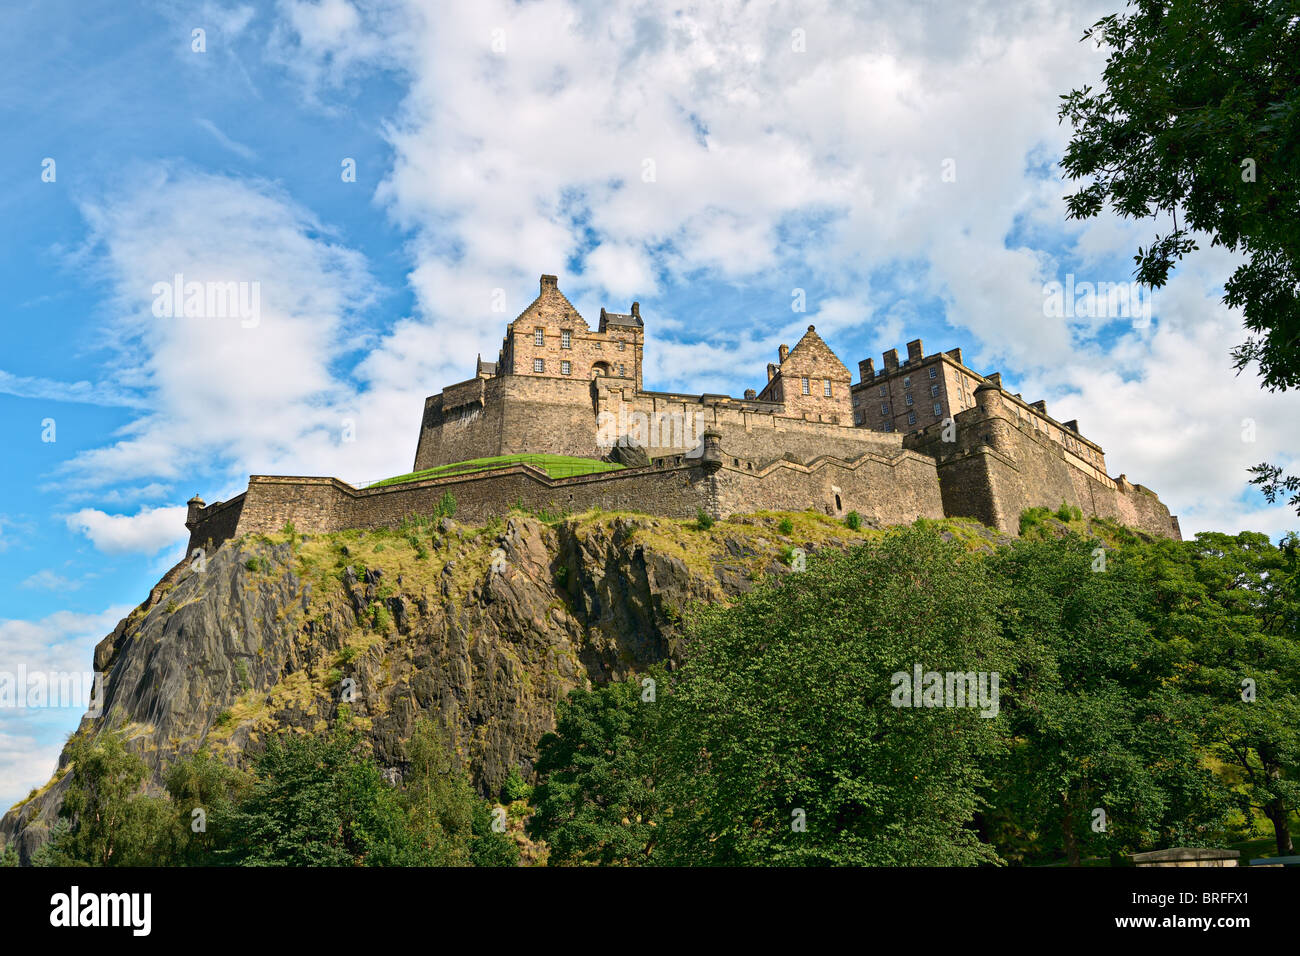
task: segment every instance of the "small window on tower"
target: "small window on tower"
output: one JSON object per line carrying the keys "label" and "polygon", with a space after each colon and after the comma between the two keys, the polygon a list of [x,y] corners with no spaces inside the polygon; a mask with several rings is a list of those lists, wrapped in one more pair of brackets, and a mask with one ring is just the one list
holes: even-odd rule
{"label": "small window on tower", "polygon": [[533,371],[536,373],[540,373],[544,372],[544,359],[536,358],[533,363]]}
{"label": "small window on tower", "polygon": [[881,415],[883,416],[889,414],[889,404],[881,404]]}
{"label": "small window on tower", "polygon": [[561,348],[567,349],[571,347],[571,330],[561,330]]}
{"label": "small window on tower", "polygon": [[626,343],[623,341],[618,341],[618,351],[625,351],[626,347]]}
{"label": "small window on tower", "polygon": [[941,403],[935,402],[933,405],[933,411],[936,416],[942,414],[942,408]]}
{"label": "small window on tower", "polygon": [[887,386],[883,385],[880,388],[880,397],[883,398],[887,397],[888,393]]}
{"label": "small window on tower", "polygon": [[535,346],[544,346],[544,328],[535,328],[534,339]]}
{"label": "small window on tower", "polygon": [[937,376],[937,368],[933,366],[929,368],[929,377],[934,380]]}
{"label": "small window on tower", "polygon": [[832,397],[832,383],[827,379],[824,383],[824,397]]}
{"label": "small window on tower", "polygon": [[905,403],[908,407],[913,405],[913,397],[910,393],[905,396]]}
{"label": "small window on tower", "polygon": [[914,412],[908,412],[908,425],[916,425],[916,417]]}
{"label": "small window on tower", "polygon": [[810,379],[804,376],[801,380],[801,384],[802,394],[806,395],[810,395]]}
{"label": "small window on tower", "polygon": [[930,387],[930,393],[932,397],[938,397],[939,393],[939,387],[936,383]]}
{"label": "small window on tower", "polygon": [[911,385],[911,381],[910,376],[905,376],[903,380],[903,384],[905,388],[909,388]]}

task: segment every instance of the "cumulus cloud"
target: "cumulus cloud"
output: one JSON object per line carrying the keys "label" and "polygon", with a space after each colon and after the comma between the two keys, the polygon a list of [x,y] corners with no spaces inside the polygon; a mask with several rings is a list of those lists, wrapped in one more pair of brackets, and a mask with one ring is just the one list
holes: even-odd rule
{"label": "cumulus cloud", "polygon": [[183,543],[187,536],[184,526],[187,508],[183,506],[170,507],[146,507],[134,515],[112,515],[93,508],[82,509],[66,518],[68,528],[89,538],[96,549],[107,554],[122,554],[133,553],[153,555],[165,547]]}
{"label": "cumulus cloud", "polygon": [[[97,613],[60,611],[35,621],[0,619],[0,668],[15,679],[19,671],[82,675],[90,671],[94,646],[132,609],[129,605],[116,605]],[[47,781],[56,766],[69,712],[81,714],[88,701],[78,701],[66,707],[32,708],[0,708],[0,806],[6,807]]]}

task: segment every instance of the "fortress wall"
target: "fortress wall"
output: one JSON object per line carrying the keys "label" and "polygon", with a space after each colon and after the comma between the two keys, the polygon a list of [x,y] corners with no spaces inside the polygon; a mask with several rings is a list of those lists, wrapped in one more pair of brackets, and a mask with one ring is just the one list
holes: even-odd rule
{"label": "fortress wall", "polygon": [[447,389],[426,401],[413,469],[417,471],[443,464],[501,453],[502,406],[493,393],[496,380],[476,379]]}
{"label": "fortress wall", "polygon": [[541,453],[600,459],[602,453],[596,446],[596,417],[590,380],[585,378],[557,379],[528,376],[514,376],[493,381],[500,384],[500,393],[503,404],[500,454]]}
{"label": "fortress wall", "polygon": [[1020,512],[1033,507],[1057,508],[1063,503],[1079,508],[1085,515],[1110,518],[1155,535],[1178,537],[1178,531],[1165,506],[1151,493],[1117,483],[1031,427],[1004,406],[992,390],[978,393],[979,405],[955,416],[955,442],[942,441],[943,425],[933,425],[908,438],[907,446],[937,458],[945,509],[949,515],[974,517],[1007,533],[1018,534]]}
{"label": "fortress wall", "polygon": [[192,541],[210,541],[213,548],[228,538],[248,533],[276,533],[290,521],[299,533],[323,533],[354,528],[394,527],[412,516],[434,514],[444,494],[451,493],[457,501],[456,519],[474,523],[484,522],[515,507],[579,513],[595,508],[638,511],[688,519],[709,506],[709,482],[699,467],[663,465],[556,480],[529,466],[513,465],[493,471],[369,489],[356,489],[334,478],[252,476],[236,521],[230,519],[231,509],[208,516],[206,511],[192,531]]}
{"label": "fortress wall", "polygon": [[768,462],[790,452],[806,460],[828,453],[847,460],[868,452],[894,457],[902,447],[902,435],[874,432],[828,421],[813,421],[779,415],[782,406],[765,403],[741,401],[701,401],[699,397],[622,391],[603,385],[599,397],[599,412],[611,414],[619,429],[631,430],[634,414],[644,415],[651,424],[649,436],[641,436],[651,457],[682,454],[696,446],[706,427],[723,432],[723,446],[731,455],[757,462]]}
{"label": "fortress wall", "polygon": [[223,541],[234,535],[241,517],[246,496],[246,491],[225,502],[214,502],[205,508],[201,524],[191,530],[190,540],[187,549],[187,555],[192,556],[195,548],[203,548],[210,553]]}
{"label": "fortress wall", "polygon": [[819,510],[837,518],[855,510],[869,526],[909,523],[919,517],[942,518],[944,514],[939,481],[933,462],[917,454],[902,452],[891,461],[874,456],[864,456],[851,463],[832,457],[817,458],[807,466],[779,460],[756,472],[734,465],[734,458],[724,458],[724,467],[715,474],[716,508],[719,517],[758,510]]}

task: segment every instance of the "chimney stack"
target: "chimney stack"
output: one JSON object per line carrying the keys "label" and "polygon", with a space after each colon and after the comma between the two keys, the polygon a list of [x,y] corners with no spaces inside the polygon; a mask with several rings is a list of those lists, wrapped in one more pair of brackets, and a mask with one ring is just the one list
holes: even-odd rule
{"label": "chimney stack", "polygon": [[555,275],[542,274],[540,278],[540,291],[544,293],[546,289],[550,288],[554,289],[558,288],[558,281]]}
{"label": "chimney stack", "polygon": [[789,345],[781,344],[778,349],[779,361],[783,365],[789,355]]}
{"label": "chimney stack", "polygon": [[859,362],[860,381],[865,382],[870,382],[875,378],[874,361],[871,357]]}
{"label": "chimney stack", "polygon": [[752,389],[746,389],[744,393],[744,398],[750,400],[756,399],[756,390],[751,388]]}
{"label": "chimney stack", "polygon": [[996,372],[986,376],[988,382],[994,386],[1000,389],[1002,388],[1002,384],[1000,372]]}
{"label": "chimney stack", "polygon": [[768,363],[767,367],[768,381],[772,381],[776,374],[777,366],[773,363]]}
{"label": "chimney stack", "polygon": [[920,361],[923,357],[922,340],[917,339],[907,343],[908,359],[910,363],[914,363]]}
{"label": "chimney stack", "polygon": [[897,370],[899,366],[899,358],[897,349],[891,349],[883,354],[884,367],[886,372],[892,372]]}

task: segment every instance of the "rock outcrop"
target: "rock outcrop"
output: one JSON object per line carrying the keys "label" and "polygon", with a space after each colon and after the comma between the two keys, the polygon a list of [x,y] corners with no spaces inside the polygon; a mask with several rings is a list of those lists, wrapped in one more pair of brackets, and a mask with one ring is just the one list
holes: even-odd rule
{"label": "rock outcrop", "polygon": [[[794,530],[782,535],[777,514],[735,518],[703,531],[690,522],[631,515],[591,515],[548,522],[520,513],[474,529],[446,520],[383,531],[349,531],[326,535],[253,535],[229,541],[202,563],[182,562],[95,648],[94,667],[106,674],[103,713],[82,719],[79,735],[121,730],[152,772],[151,787],[159,787],[167,765],[204,747],[246,766],[277,733],[324,729],[346,706],[362,727],[378,761],[397,775],[405,765],[405,744],[421,714],[441,715],[480,792],[496,793],[513,767],[529,778],[539,738],[554,727],[555,706],[571,688],[623,678],[656,662],[682,659],[681,615],[693,603],[729,601],[767,575],[788,573],[792,549],[842,548],[880,531],[856,532],[817,514],[792,515]],[[50,782],[0,819],[0,845],[16,845],[24,861],[45,839],[67,787],[66,753]]]}

